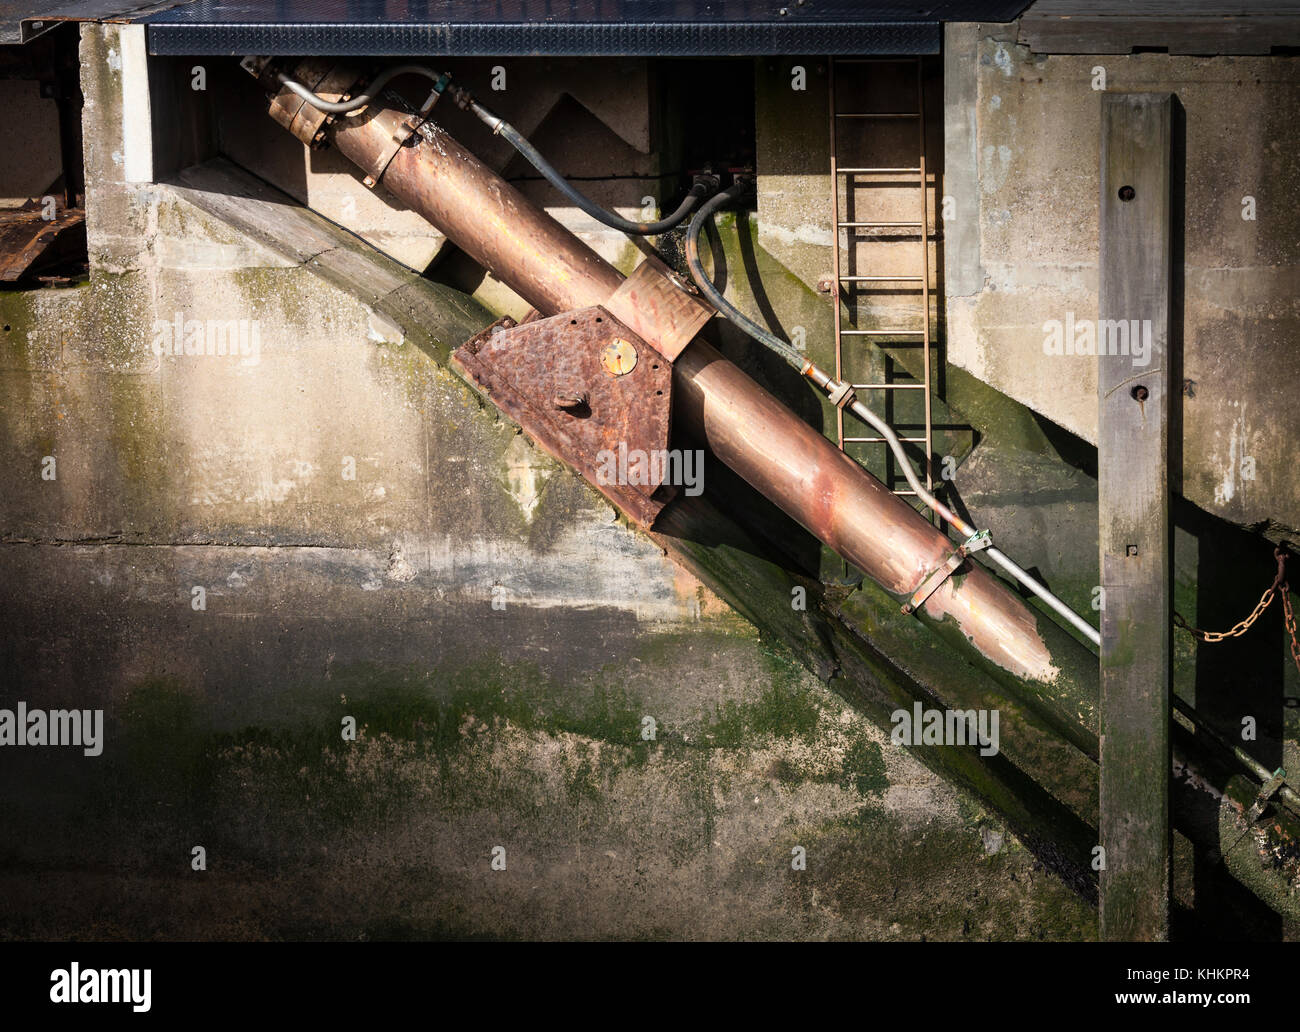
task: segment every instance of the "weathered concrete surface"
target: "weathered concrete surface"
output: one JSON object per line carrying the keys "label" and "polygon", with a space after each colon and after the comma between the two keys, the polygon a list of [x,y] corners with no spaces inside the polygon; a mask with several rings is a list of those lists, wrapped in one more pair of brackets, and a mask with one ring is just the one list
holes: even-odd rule
{"label": "weathered concrete surface", "polygon": [[956,212],[945,257],[949,354],[951,361],[1087,440],[1096,442],[1095,356],[1044,354],[1045,322],[1097,319],[1097,229],[1100,95],[1091,84],[1103,67],[1108,91],[1175,92],[1185,112],[1186,138],[1184,377],[1195,385],[1183,399],[1182,495],[1210,513],[1295,541],[1300,520],[1300,478],[1295,477],[1290,442],[1300,429],[1289,387],[1300,375],[1300,355],[1292,345],[1300,326],[1300,235],[1296,228],[1298,161],[1291,140],[1300,110],[1300,69],[1288,58],[1196,58],[1149,54],[1097,57],[1037,57],[1006,39],[1007,27],[965,25],[947,29],[948,119],[961,119],[962,131],[950,136],[946,165]]}
{"label": "weathered concrete surface", "polygon": [[[769,58],[754,62],[756,121],[757,202],[760,228],[759,243],[810,288],[832,273],[829,154],[828,64],[826,58],[780,60]],[[801,79],[796,69],[804,70]],[[797,81],[803,88],[793,88]]]}
{"label": "weathered concrete surface", "polygon": [[[660,638],[604,636],[629,650],[602,663],[570,654],[563,674],[480,654],[473,663],[431,663],[424,654],[407,669],[340,666],[296,673],[278,683],[279,716],[213,721],[218,707],[246,694],[181,677],[140,681],[115,701],[113,750],[96,769],[5,757],[5,837],[0,866],[8,904],[0,936],[28,938],[711,938],[1052,939],[1089,937],[1092,915],[984,812],[958,796],[807,675],[757,648],[752,637],[684,631]],[[552,644],[593,630],[580,622],[552,628]],[[254,646],[259,621],[248,620],[230,645]],[[338,728],[348,714],[359,721],[358,741],[340,742]],[[189,869],[194,845],[207,850],[207,871]],[[658,719],[655,741],[640,739],[645,715]],[[790,867],[796,846],[806,852],[807,870]],[[505,871],[491,868],[494,847],[504,848]]]}
{"label": "weathered concrete surface", "polygon": [[[833,276],[830,152],[830,70],[827,60],[797,58],[780,61],[769,59],[755,62],[759,244],[810,288]],[[841,221],[919,222],[922,203],[919,174],[839,174],[836,185]],[[912,63],[838,63],[835,103],[838,111],[917,111],[919,85]],[[891,122],[840,119],[836,134],[839,167],[919,168],[920,138],[915,120]],[[921,89],[926,115],[927,187],[925,200],[931,291],[932,334],[938,339],[940,244],[944,129],[938,64],[926,64]],[[917,275],[921,265],[920,241],[911,229],[855,227],[841,231],[841,275]],[[920,327],[922,321],[920,289],[898,283],[843,285],[844,328]],[[862,339],[845,341],[846,352],[869,347]]]}

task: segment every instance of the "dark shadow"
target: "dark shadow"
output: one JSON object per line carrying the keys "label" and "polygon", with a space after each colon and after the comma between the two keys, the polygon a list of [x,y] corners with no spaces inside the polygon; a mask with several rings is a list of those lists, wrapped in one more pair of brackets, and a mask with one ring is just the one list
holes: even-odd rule
{"label": "dark shadow", "polygon": [[[1194,706],[1216,732],[1240,747],[1271,771],[1282,765],[1285,646],[1280,608],[1276,599],[1246,634],[1216,644],[1196,643]],[[1251,612],[1278,570],[1271,543],[1176,498],[1173,512],[1176,525],[1197,539],[1195,626],[1211,630],[1226,631]],[[1207,932],[1219,933],[1239,919],[1270,929],[1267,938],[1278,939],[1282,930],[1281,918],[1252,896],[1248,905],[1225,893],[1221,859],[1200,847],[1194,853],[1195,918]],[[1242,740],[1243,719],[1250,717],[1256,722],[1256,740]],[[1174,634],[1184,635],[1188,632],[1176,628]]]}
{"label": "dark shadow", "polygon": [[[1196,622],[1202,628],[1225,631],[1251,611],[1277,571],[1272,545],[1254,534],[1207,513],[1182,499],[1184,402],[1183,384],[1186,193],[1186,112],[1176,95],[1172,101],[1171,142],[1171,212],[1169,326],[1169,479],[1173,498],[1171,529],[1179,527],[1197,539],[1196,588]],[[1284,698],[1281,614],[1268,612],[1245,635],[1214,644],[1196,644],[1194,706],[1216,731],[1240,746],[1271,771],[1281,766]],[[1249,925],[1251,938],[1279,939],[1282,931],[1282,918],[1253,896],[1246,893],[1224,871],[1216,851],[1197,846],[1194,851],[1195,937],[1229,935],[1232,928]],[[1242,741],[1242,721],[1251,716],[1257,723],[1256,741]]]}
{"label": "dark shadow", "polygon": [[1168,350],[1169,362],[1168,383],[1169,485],[1172,495],[1181,496],[1183,484],[1183,394],[1185,300],[1186,142],[1186,113],[1178,98],[1174,95],[1171,106],[1171,218]]}
{"label": "dark shadow", "polygon": [[487,276],[486,269],[455,244],[448,240],[443,245],[423,275],[432,281],[440,283],[471,296],[478,290]]}
{"label": "dark shadow", "polygon": [[1195,736],[1175,721],[1171,725],[1171,739],[1176,751],[1187,757],[1198,775],[1214,792],[1193,786],[1187,778],[1172,778],[1170,808],[1177,816],[1177,828],[1191,843],[1193,862],[1192,881],[1194,898],[1190,908],[1180,907],[1171,911],[1170,938],[1179,941],[1279,941],[1282,929],[1282,919],[1227,869],[1221,850],[1220,801],[1214,793],[1222,792],[1233,775],[1240,773],[1229,758],[1207,752]]}
{"label": "dark shadow", "polygon": [[1030,409],[1031,415],[1061,460],[1072,467],[1084,473],[1095,482],[1098,477],[1098,453],[1095,445],[1067,430],[1038,412]]}
{"label": "dark shadow", "polygon": [[[755,348],[761,354],[760,363],[764,385],[789,406],[805,422],[822,432],[824,428],[825,413],[819,394],[802,375],[779,356],[755,341]],[[766,294],[758,268],[752,223],[745,213],[739,213],[737,219],[738,243],[747,284],[755,299],[761,317],[757,321],[783,340],[789,339]]]}

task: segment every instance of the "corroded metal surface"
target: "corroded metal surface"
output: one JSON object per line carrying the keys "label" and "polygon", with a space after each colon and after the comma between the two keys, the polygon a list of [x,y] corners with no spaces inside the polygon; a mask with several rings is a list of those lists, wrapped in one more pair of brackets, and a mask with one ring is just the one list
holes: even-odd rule
{"label": "corroded metal surface", "polygon": [[[948,538],[899,497],[705,342],[699,339],[683,352],[674,366],[676,389],[674,416],[687,431],[706,442],[717,457],[817,537],[898,598],[909,596],[914,586],[943,561],[953,547]],[[1051,682],[1059,673],[1030,609],[984,568],[971,564],[963,576],[946,580],[927,600],[922,612],[935,619],[953,618],[963,634],[988,660],[1019,677]]]}
{"label": "corroded metal surface", "polygon": [[712,306],[682,289],[671,277],[671,271],[658,260],[648,259],[639,265],[607,301],[606,306],[614,315],[636,331],[665,357],[673,361],[716,313]]}
{"label": "corroded metal surface", "polygon": [[[668,440],[672,377],[670,363],[606,310],[597,306],[515,326],[500,321],[474,337],[453,354],[453,363],[551,455],[578,470],[584,478],[641,525],[648,528],[676,490],[663,484]],[[601,357],[610,345],[636,356],[626,371],[611,371]]]}
{"label": "corroded metal surface", "polygon": [[[444,232],[449,238],[545,316],[603,304],[619,287],[624,278],[595,252],[484,165],[435,123],[428,122],[394,155],[381,180],[381,185]],[[365,169],[399,131],[406,114],[392,108],[377,108],[335,123],[333,140],[344,155]]]}
{"label": "corroded metal surface", "polygon": [[[39,207],[34,209],[11,210],[0,215],[0,281],[15,282],[55,250],[61,248],[61,237],[70,239],[73,232],[84,234],[84,212],[80,209],[60,209],[52,219],[45,219]],[[84,251],[84,240],[81,245]]]}
{"label": "corroded metal surface", "polygon": [[[283,88],[271,99],[270,112],[273,119],[304,143],[314,148],[324,144],[326,126],[333,121],[333,117],[307,103],[299,96],[287,88]],[[293,68],[293,75],[297,80],[327,101],[337,102],[346,98],[359,77],[353,69],[329,59],[313,58],[302,61]],[[268,69],[262,69],[262,77],[269,75]]]}

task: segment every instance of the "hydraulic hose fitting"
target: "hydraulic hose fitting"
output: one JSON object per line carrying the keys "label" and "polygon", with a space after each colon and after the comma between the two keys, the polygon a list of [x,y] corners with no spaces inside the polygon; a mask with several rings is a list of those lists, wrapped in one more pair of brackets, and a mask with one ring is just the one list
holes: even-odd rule
{"label": "hydraulic hose fitting", "polygon": [[710,171],[695,173],[692,180],[691,194],[700,198],[707,197],[718,191],[721,185],[721,177],[717,174]]}

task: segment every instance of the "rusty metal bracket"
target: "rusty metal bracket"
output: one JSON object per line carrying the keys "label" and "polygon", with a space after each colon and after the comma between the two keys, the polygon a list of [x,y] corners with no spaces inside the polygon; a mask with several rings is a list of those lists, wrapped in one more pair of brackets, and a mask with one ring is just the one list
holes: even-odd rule
{"label": "rusty metal bracket", "polygon": [[1253,823],[1260,818],[1272,797],[1278,793],[1287,783],[1287,776],[1284,768],[1279,767],[1262,787],[1246,816],[1247,823]]}
{"label": "rusty metal bracket", "polygon": [[386,146],[376,155],[372,163],[365,168],[366,174],[363,180],[364,185],[372,189],[377,186],[388,166],[401,148],[405,145],[427,120],[430,113],[442,94],[439,88],[431,92],[429,97],[419,111],[404,118]]}
{"label": "rusty metal bracket", "polygon": [[[281,87],[271,100],[269,110],[270,116],[302,142],[314,149],[323,146],[325,139],[325,130],[335,117],[315,107],[286,87]],[[358,79],[355,70],[331,59],[311,58],[298,63],[292,70],[293,77],[326,100],[336,102],[349,99]],[[275,82],[275,63],[246,61],[243,66],[263,82]]]}
{"label": "rusty metal bracket", "polygon": [[603,306],[597,306],[516,325],[507,319],[492,325],[455,350],[451,362],[471,383],[524,429],[544,451],[573,468],[640,526],[648,528],[678,489],[667,483],[672,364]]}
{"label": "rusty metal bracket", "polygon": [[902,613],[909,614],[920,608],[925,602],[961,564],[973,552],[987,547],[992,544],[990,532],[986,529],[975,533],[948,555],[942,563],[927,575],[913,593],[909,601],[902,606]]}
{"label": "rusty metal bracket", "polygon": [[425,119],[416,115],[408,115],[401,123],[384,148],[376,155],[374,160],[365,170],[366,174],[363,179],[363,185],[374,190],[389,165],[398,152],[417,131]]}

